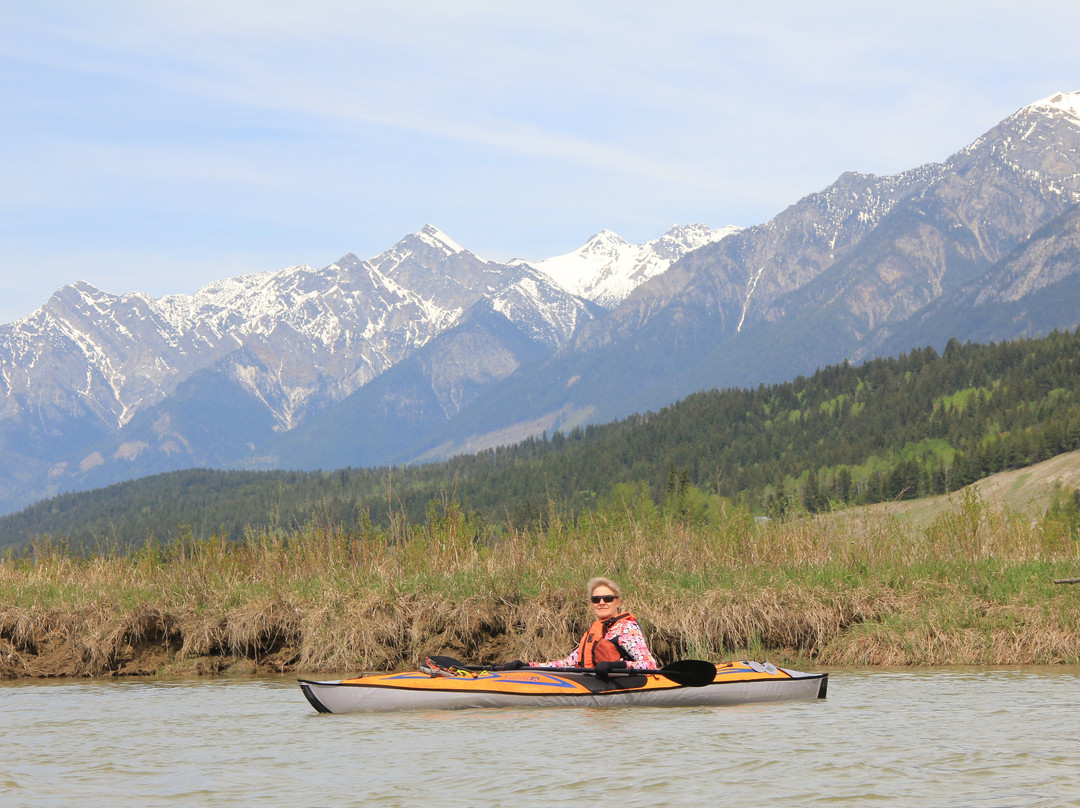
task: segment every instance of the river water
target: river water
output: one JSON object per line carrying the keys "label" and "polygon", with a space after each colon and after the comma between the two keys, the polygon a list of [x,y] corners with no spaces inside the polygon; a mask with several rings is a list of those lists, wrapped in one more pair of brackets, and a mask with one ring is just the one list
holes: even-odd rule
{"label": "river water", "polygon": [[0,806],[23,806],[492,806],[520,808],[576,802],[601,808],[716,805],[756,806],[783,801],[793,806],[1080,806],[1080,668],[831,670],[828,700],[714,708],[511,709],[387,714],[321,715],[309,706],[293,678],[27,682],[0,683]]}

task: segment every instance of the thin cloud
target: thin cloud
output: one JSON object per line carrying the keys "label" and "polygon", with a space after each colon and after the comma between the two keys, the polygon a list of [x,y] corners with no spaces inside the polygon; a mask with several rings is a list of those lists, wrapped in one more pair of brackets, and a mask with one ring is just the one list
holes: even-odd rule
{"label": "thin cloud", "polygon": [[[430,24],[415,27],[412,48],[403,53],[374,40],[361,15],[346,15],[343,26],[356,28],[353,53],[372,47],[392,59],[384,67],[396,77],[351,72],[350,50],[342,46],[352,38],[338,29],[322,52],[312,52],[312,36],[327,32],[310,20],[296,39],[297,13],[281,6],[259,14],[249,30],[240,24],[246,17],[239,6],[227,6],[221,11],[204,6],[180,18],[134,20],[63,34],[86,50],[38,49],[27,58],[76,72],[92,72],[230,105],[241,105],[319,120],[309,126],[360,124],[401,129],[516,155],[554,160],[591,170],[626,173],[653,180],[703,189],[726,186],[722,176],[711,175],[702,159],[661,159],[651,142],[680,129],[677,122],[649,122],[660,112],[672,113],[671,101],[664,101],[659,110],[648,98],[670,99],[682,93],[677,75],[660,82],[617,70],[635,62],[627,54],[622,30],[616,23],[613,34],[593,45],[584,33],[570,50],[547,36],[530,35],[521,44],[495,39],[485,40],[482,59],[447,45],[453,36],[438,36]],[[585,137],[588,115],[579,108],[573,117],[546,116],[528,108],[539,84],[549,84],[568,97],[590,87],[595,105],[616,122],[606,137]],[[438,21],[460,32],[478,18],[457,12]],[[424,52],[435,71],[424,74],[409,65],[411,52]],[[390,28],[385,7],[383,23],[373,28],[383,35]],[[680,105],[685,116],[693,96]],[[642,138],[637,131],[653,131],[651,138]],[[482,3],[472,13],[490,12]],[[686,150],[667,148],[667,153],[684,154]],[[163,38],[147,34],[165,29]],[[133,71],[132,59],[140,63],[140,71]]]}

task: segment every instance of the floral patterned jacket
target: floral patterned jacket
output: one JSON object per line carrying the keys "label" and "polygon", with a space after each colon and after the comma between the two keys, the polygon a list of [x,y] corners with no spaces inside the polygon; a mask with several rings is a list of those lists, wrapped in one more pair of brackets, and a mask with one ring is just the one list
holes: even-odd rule
{"label": "floral patterned jacket", "polygon": [[[656,669],[660,667],[648,648],[646,641],[640,626],[636,620],[631,617],[618,621],[605,632],[604,638],[613,642],[618,646],[631,658],[627,660],[627,667],[633,669]],[[531,662],[529,666],[556,667],[580,667],[580,643],[567,657],[549,662]]]}

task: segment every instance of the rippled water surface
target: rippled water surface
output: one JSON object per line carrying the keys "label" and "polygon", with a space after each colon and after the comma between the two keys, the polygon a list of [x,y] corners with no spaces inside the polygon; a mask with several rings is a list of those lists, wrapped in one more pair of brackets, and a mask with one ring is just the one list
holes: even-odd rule
{"label": "rippled water surface", "polygon": [[179,806],[452,806],[480,804],[520,808],[573,801],[603,808],[642,806],[754,806],[783,800],[790,806],[1080,806],[1080,668],[1041,668],[1008,670],[831,671],[828,700],[719,708],[514,709],[436,713],[319,715],[308,705],[294,679],[9,683],[0,685],[0,806],[128,805]]}

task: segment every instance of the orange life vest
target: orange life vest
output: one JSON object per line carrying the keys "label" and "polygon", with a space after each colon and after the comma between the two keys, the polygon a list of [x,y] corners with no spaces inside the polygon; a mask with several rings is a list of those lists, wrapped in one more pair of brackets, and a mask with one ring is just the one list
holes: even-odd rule
{"label": "orange life vest", "polygon": [[617,623],[626,619],[635,619],[631,613],[621,613],[605,620],[598,620],[593,623],[582,638],[579,645],[579,664],[583,667],[593,668],[598,661],[613,661],[632,658],[618,644],[605,638],[606,633]]}

